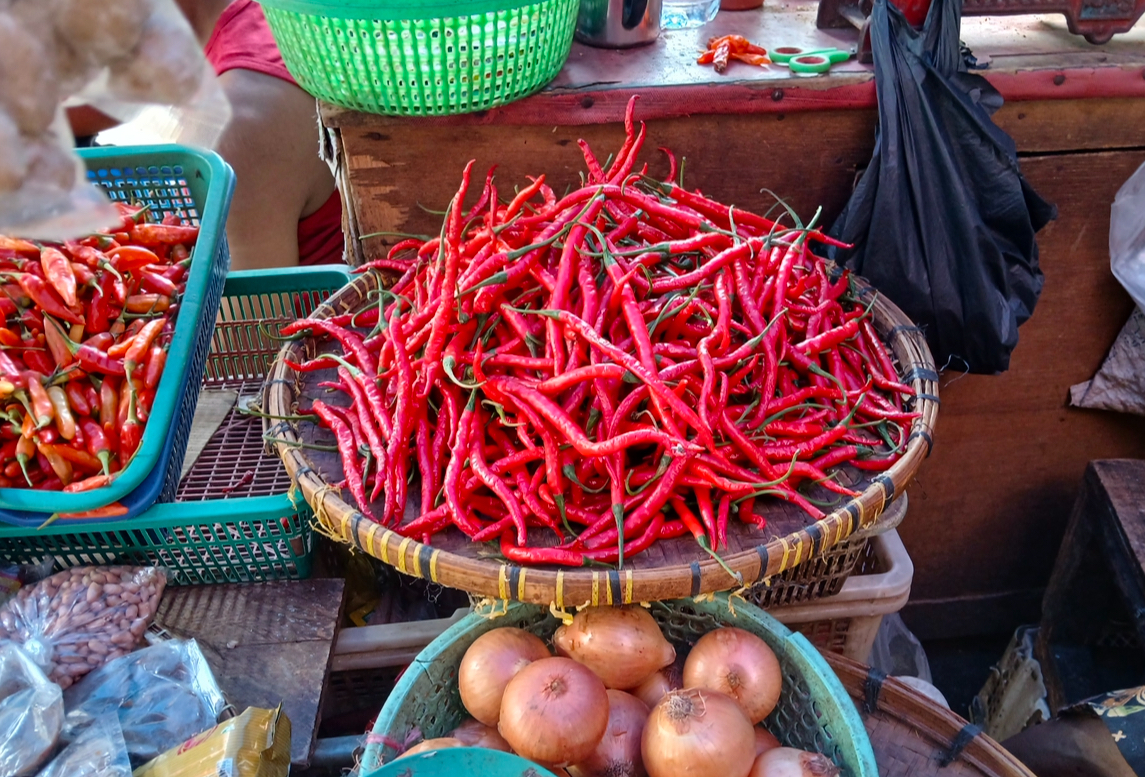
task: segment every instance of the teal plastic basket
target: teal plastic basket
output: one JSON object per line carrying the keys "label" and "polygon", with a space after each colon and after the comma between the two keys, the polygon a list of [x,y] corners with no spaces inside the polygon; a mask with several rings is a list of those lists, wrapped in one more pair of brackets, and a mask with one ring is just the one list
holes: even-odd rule
{"label": "teal plastic basket", "polygon": [[[36,563],[46,557],[54,557],[57,568],[103,564],[162,565],[168,570],[168,585],[263,581],[307,578],[311,570],[313,547],[310,509],[300,497],[292,499],[290,478],[278,457],[265,451],[262,420],[231,410],[189,471],[179,482],[173,502],[157,504],[133,519],[76,524],[62,520],[41,530],[0,526],[0,565]],[[229,390],[244,396],[260,394],[280,344],[271,338],[283,325],[309,314],[350,279],[345,265],[236,272],[227,277],[202,377],[202,392]],[[246,483],[242,476],[253,473]]]}
{"label": "teal plastic basket", "polygon": [[571,49],[580,0],[260,0],[287,68],[304,91],[333,104],[366,112],[406,116],[455,114],[483,110],[522,98],[540,89],[558,74]]}
{"label": "teal plastic basket", "polygon": [[[198,394],[183,388],[200,382],[216,314],[230,260],[224,229],[235,181],[233,170],[215,153],[174,145],[81,149],[79,153],[87,167],[89,180],[102,186],[114,201],[147,203],[156,219],[171,213],[200,226],[200,233],[192,254],[193,259],[180,306],[169,355],[139,448],[130,462],[110,485],[82,493],[46,493],[32,489],[0,489],[0,508],[41,514],[83,512],[120,500],[141,485],[161,463],[176,472],[164,474],[173,486],[177,479]],[[169,432],[175,435],[169,458],[163,458]]]}
{"label": "teal plastic basket", "polygon": [[[821,752],[838,764],[843,777],[879,777],[873,751],[861,718],[848,693],[824,659],[802,635],[793,633],[764,611],[721,593],[706,601],[675,600],[650,604],[650,611],[678,652],[688,649],[704,634],[722,626],[736,626],[758,635],[777,653],[783,676],[783,692],[779,703],[764,725],[786,745]],[[561,623],[545,607],[516,603],[506,605],[502,602],[474,613],[455,624],[425,648],[403,674],[378,716],[361,761],[363,775],[394,759],[397,753],[389,743],[402,742],[415,727],[425,738],[444,737],[468,716],[461,702],[457,684],[458,667],[465,652],[478,637],[491,629],[507,626],[523,627],[548,641]]]}
{"label": "teal plastic basket", "polygon": [[553,773],[527,760],[512,754],[494,750],[472,747],[459,747],[411,755],[370,773],[364,777],[460,777],[464,775],[475,775],[481,777],[556,777]]}

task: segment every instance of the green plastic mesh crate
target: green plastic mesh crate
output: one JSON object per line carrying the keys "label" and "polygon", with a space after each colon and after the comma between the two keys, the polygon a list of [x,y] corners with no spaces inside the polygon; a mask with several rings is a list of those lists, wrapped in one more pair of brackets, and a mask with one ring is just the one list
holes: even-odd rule
{"label": "green plastic mesh crate", "polygon": [[580,0],[278,0],[260,0],[286,66],[303,89],[325,101],[351,109],[391,115],[442,115],[479,111],[507,103],[537,91],[558,74],[571,49]]}
{"label": "green plastic mesh crate", "polygon": [[[764,723],[785,745],[821,752],[831,758],[841,770],[842,777],[878,777],[878,773],[870,741],[854,703],[828,664],[802,635],[795,634],[761,609],[737,600],[732,608],[727,594],[719,594],[702,601],[680,600],[652,603],[650,611],[677,650],[688,649],[704,634],[724,625],[742,628],[763,638],[778,656],[783,676],[783,692],[778,705]],[[548,641],[560,624],[547,608],[522,603],[495,603],[497,618],[487,606],[465,617],[428,645],[406,670],[383,707],[368,739],[359,770],[365,775],[397,756],[389,743],[402,742],[413,728],[418,728],[426,739],[445,736],[467,717],[459,696],[457,674],[464,652],[482,633],[503,626],[523,627]]]}
{"label": "green plastic mesh crate", "polygon": [[[165,566],[171,585],[301,579],[310,575],[313,551],[310,510],[300,496],[296,505],[289,495],[290,480],[279,458],[265,451],[261,420],[230,410],[189,471],[181,478],[174,502],[157,504],[133,519],[70,526],[63,519],[41,530],[11,527],[0,528],[0,564],[35,563],[50,555],[58,568],[119,563]],[[345,266],[236,272],[227,277],[202,384],[203,393],[233,391],[241,398],[259,395],[280,344],[266,335],[309,313],[350,279]]]}

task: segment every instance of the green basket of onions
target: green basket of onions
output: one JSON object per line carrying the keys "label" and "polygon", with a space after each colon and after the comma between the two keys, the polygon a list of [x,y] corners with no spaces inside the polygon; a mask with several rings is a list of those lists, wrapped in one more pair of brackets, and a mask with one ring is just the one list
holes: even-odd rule
{"label": "green basket of onions", "polygon": [[759,609],[720,593],[707,599],[660,602],[646,606],[586,608],[560,619],[543,607],[517,603],[480,607],[429,644],[406,670],[384,706],[367,741],[362,767],[363,775],[405,755],[430,750],[473,746],[512,751],[559,775],[574,777],[675,777],[684,774],[700,777],[878,777],[875,759],[862,721],[842,684],[811,644]]}

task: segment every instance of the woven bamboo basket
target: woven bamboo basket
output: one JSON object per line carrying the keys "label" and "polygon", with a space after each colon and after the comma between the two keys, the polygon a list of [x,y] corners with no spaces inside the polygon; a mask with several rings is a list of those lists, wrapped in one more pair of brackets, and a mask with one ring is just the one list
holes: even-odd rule
{"label": "woven bamboo basket", "polygon": [[910,687],[873,669],[839,655],[825,652],[825,657],[862,713],[881,777],[1036,777],[1020,761],[974,725]]}
{"label": "woven bamboo basket", "polygon": [[[765,530],[732,520],[724,560],[742,579],[733,578],[689,538],[659,541],[646,552],[625,561],[624,570],[522,567],[491,556],[485,545],[475,545],[454,529],[438,535],[430,547],[367,519],[334,485],[344,478],[337,453],[300,449],[299,444],[332,444],[333,435],[309,422],[268,422],[267,433],[318,520],[318,529],[332,538],[356,547],[405,573],[480,596],[561,607],[666,600],[762,584],[836,546],[858,530],[871,527],[895,497],[903,492],[930,451],[938,407],[938,375],[923,335],[896,306],[866,286],[865,293],[874,296],[873,312],[875,329],[884,337],[899,367],[901,381],[913,386],[917,395],[913,409],[919,412],[903,456],[893,467],[869,480],[853,469],[851,488],[862,492],[809,526],[804,512],[780,500],[757,501],[757,511],[765,511],[768,523]],[[325,371],[298,374],[283,361],[306,361],[332,345],[308,338],[286,343],[270,376],[266,410],[270,416],[293,416],[303,396],[318,396],[316,384],[329,378]],[[383,280],[372,272],[359,276],[313,313],[319,319],[363,309]]]}

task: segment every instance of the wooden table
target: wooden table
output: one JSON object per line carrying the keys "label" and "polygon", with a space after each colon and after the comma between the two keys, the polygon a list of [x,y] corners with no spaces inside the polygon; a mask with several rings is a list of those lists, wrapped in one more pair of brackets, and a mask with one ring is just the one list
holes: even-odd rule
{"label": "wooden table", "polygon": [[321,717],[322,697],[329,673],[333,646],[341,614],[345,581],[340,579],[317,579],[300,581],[172,587],[165,591],[154,622],[176,637],[197,639],[227,701],[240,712],[247,707],[272,708],[281,703],[292,725],[291,761],[296,768],[308,766]]}
{"label": "wooden table", "polygon": [[[1099,48],[1067,33],[1062,17],[965,18],[962,37],[990,67],[984,73],[1008,100],[995,121],[1015,138],[1029,182],[1060,209],[1060,217],[1038,235],[1046,284],[1034,317],[1024,327],[1008,373],[996,377],[945,375],[935,450],[912,490],[912,512],[901,531],[917,569],[908,617],[921,636],[940,636],[1009,629],[1019,621],[1034,619],[1085,463],[1096,458],[1145,456],[1145,423],[1142,419],[1066,408],[1068,387],[1092,377],[1132,307],[1108,269],[1109,208],[1116,190],[1145,159],[1145,24]],[[463,164],[475,157],[480,171],[496,162],[503,191],[543,171],[556,189],[575,182],[583,163],[575,140],[585,138],[603,156],[621,145],[623,107],[632,94],[639,94],[638,117],[648,122],[647,160],[654,174],[668,169],[656,146],[667,146],[686,158],[686,182],[722,200],[757,209],[771,205],[759,189],[772,188],[806,215],[820,205],[829,224],[847,201],[858,171],[869,161],[875,135],[875,93],[872,70],[852,60],[823,77],[794,78],[786,71],[733,64],[725,77],[692,62],[707,36],[737,31],[766,46],[854,46],[854,30],[816,30],[814,3],[768,1],[761,11],[723,13],[701,30],[670,32],[648,48],[607,52],[576,45],[563,71],[543,93],[501,108],[459,117],[406,119],[359,114],[323,104],[321,114],[340,172],[350,247],[358,260],[379,256],[392,238],[356,239],[380,231],[438,234],[440,219],[419,207],[442,210],[456,189]]]}

